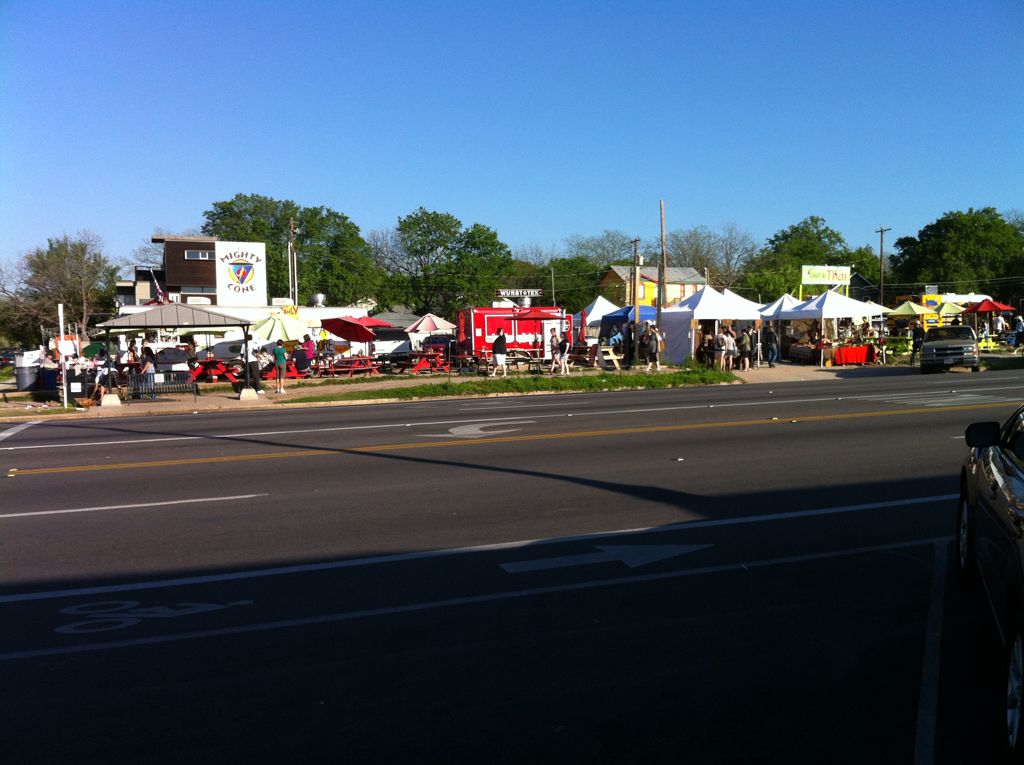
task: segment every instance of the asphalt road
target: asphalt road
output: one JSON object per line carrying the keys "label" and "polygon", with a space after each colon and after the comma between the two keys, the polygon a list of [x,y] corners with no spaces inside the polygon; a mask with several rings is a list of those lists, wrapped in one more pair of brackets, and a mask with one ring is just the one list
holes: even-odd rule
{"label": "asphalt road", "polygon": [[960,587],[951,563],[954,501],[966,423],[1006,417],[1022,399],[1020,372],[821,383],[459,401],[81,422],[44,422],[0,430],[0,452],[7,477],[0,490],[0,715],[7,762],[343,761],[348,762],[803,762],[986,763],[997,759],[1001,694],[997,644],[984,606]]}

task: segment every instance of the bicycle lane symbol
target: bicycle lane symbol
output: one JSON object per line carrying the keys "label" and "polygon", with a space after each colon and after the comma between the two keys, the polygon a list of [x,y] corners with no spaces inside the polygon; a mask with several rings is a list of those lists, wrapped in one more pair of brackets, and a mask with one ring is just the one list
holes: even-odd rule
{"label": "bicycle lane symbol", "polygon": [[241,606],[251,605],[254,601],[248,600],[235,601],[226,604],[189,602],[179,603],[172,607],[164,606],[142,607],[140,601],[103,601],[72,606],[60,609],[59,613],[72,616],[85,616],[85,620],[57,627],[54,631],[60,634],[81,635],[120,629],[135,626],[147,619],[162,619],[183,617]]}

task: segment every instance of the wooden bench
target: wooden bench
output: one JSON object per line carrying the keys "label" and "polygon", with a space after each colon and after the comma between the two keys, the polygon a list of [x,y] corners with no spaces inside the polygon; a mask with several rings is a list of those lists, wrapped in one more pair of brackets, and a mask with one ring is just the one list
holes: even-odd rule
{"label": "wooden bench", "polygon": [[145,395],[154,398],[157,394],[174,393],[193,393],[194,401],[198,394],[198,384],[191,379],[191,372],[158,372],[154,374],[154,380],[153,384],[148,384],[145,375],[135,373],[129,373],[123,385],[118,387],[118,396],[125,401],[142,399]]}

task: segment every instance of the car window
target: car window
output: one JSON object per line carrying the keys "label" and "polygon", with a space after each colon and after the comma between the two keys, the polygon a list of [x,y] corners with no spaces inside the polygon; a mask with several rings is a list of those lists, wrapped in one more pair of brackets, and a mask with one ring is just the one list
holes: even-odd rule
{"label": "car window", "polygon": [[1003,452],[1007,459],[1015,463],[1020,470],[1024,471],[1024,417],[1018,412],[1004,427],[1001,442]]}
{"label": "car window", "polygon": [[928,330],[926,340],[931,341],[952,340],[956,339],[969,340],[973,340],[975,336],[973,331],[970,327],[962,326],[949,326],[951,327],[932,328]]}

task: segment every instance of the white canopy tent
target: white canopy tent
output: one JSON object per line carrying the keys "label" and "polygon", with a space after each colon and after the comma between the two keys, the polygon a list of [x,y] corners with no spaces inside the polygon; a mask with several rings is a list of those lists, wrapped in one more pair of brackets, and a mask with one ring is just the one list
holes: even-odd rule
{"label": "white canopy tent", "polygon": [[735,303],[742,304],[756,311],[760,312],[761,308],[761,304],[752,301],[734,292],[727,288],[723,288],[722,292],[723,296],[727,297]]}
{"label": "white canopy tent", "polygon": [[789,293],[785,293],[779,298],[774,301],[763,306],[760,310],[761,317],[767,320],[777,320],[782,311],[791,309],[800,304],[800,301]]}
{"label": "white canopy tent", "polygon": [[613,303],[602,296],[599,296],[580,312],[572,315],[573,327],[578,329],[581,323],[582,315],[585,313],[588,339],[592,334],[589,330],[593,329],[593,337],[596,338],[601,324],[601,318],[607,314],[620,308]]}
{"label": "white canopy tent", "polygon": [[662,310],[662,328],[665,338],[665,345],[664,359],[675,364],[683,363],[693,352],[694,334],[693,321],[747,320],[752,322],[761,318],[756,304],[747,305],[748,302],[733,293],[731,297],[718,292],[711,287],[705,286],[675,306]]}
{"label": "white canopy tent", "polygon": [[880,307],[855,300],[830,289],[821,295],[811,298],[791,308],[779,312],[778,318],[784,320],[820,320],[831,319],[872,317],[881,315]]}

